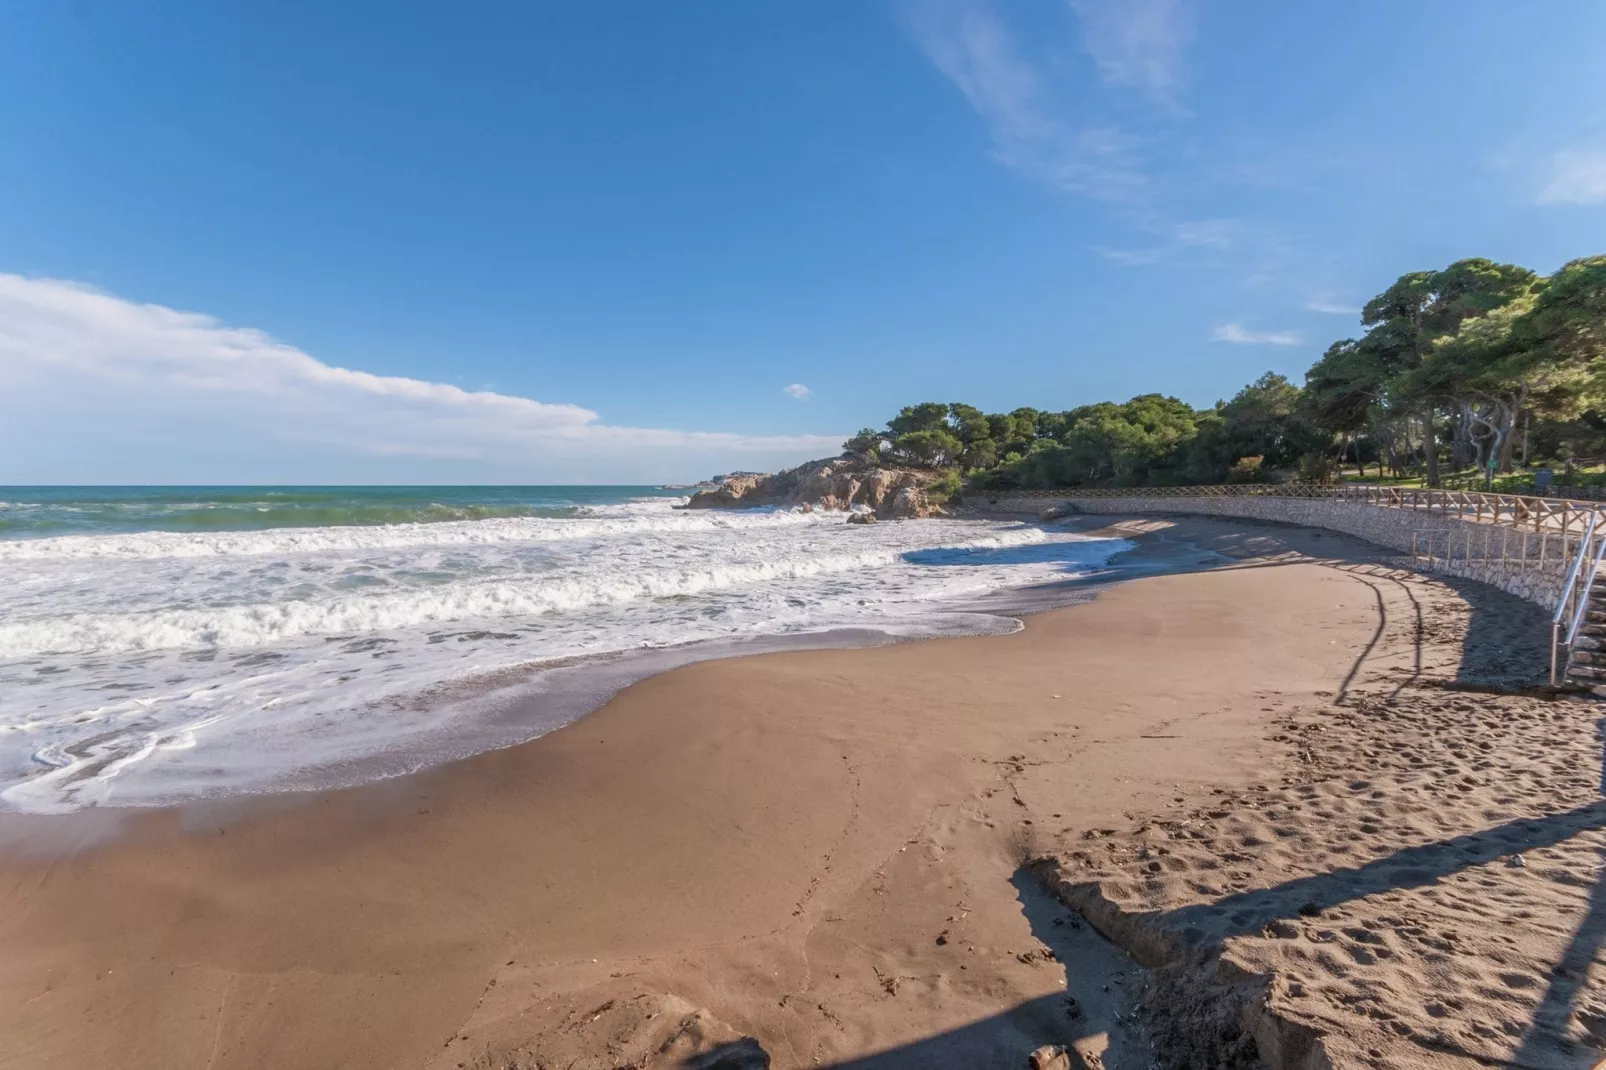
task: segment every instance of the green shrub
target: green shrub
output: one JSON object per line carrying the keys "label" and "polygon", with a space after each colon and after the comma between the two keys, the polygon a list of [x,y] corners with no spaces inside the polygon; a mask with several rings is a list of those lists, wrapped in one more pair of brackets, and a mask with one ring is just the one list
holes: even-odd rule
{"label": "green shrub", "polygon": [[935,505],[944,505],[960,492],[962,484],[961,478],[958,472],[954,470],[947,470],[925,485],[925,495],[928,501]]}

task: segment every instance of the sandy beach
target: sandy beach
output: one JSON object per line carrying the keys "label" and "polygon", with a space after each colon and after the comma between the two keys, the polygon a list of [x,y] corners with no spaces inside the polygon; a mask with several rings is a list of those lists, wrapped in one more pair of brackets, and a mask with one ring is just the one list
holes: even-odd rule
{"label": "sandy beach", "polygon": [[1401,572],[1379,549],[1329,533],[1285,527],[1146,520],[1115,523],[1157,573],[1099,587],[1095,600],[1031,616],[1018,634],[764,655],[691,665],[637,683],[579,722],[537,740],[397,780],[323,794],[133,815],[111,836],[91,815],[9,821],[0,887],[0,1066],[23,1068],[623,1067],[707,1065],[784,1067],[1022,1067],[1040,1045],[1081,1043],[1108,1067],[1145,1067],[1190,1050],[1207,1065],[1257,1066],[1243,1023],[1245,991],[1270,1008],[1266,1036],[1325,1037],[1344,1065],[1590,1067],[1606,1043],[1606,1001],[1588,984],[1606,929],[1597,705],[1525,692],[1544,666],[1542,613],[1492,589]]}

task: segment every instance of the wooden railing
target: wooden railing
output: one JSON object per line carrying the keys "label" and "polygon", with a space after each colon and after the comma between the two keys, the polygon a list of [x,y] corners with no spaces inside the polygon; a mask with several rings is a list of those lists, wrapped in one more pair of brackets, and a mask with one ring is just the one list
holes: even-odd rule
{"label": "wooden railing", "polygon": [[1338,484],[1281,483],[1167,487],[1073,488],[1050,490],[993,490],[969,497],[995,501],[1012,498],[1051,500],[1139,498],[1162,499],[1267,497],[1329,500],[1394,508],[1413,509],[1464,520],[1508,525],[1526,530],[1568,533],[1582,530],[1587,518],[1603,511],[1602,503],[1582,500],[1442,489],[1385,487],[1365,484]]}

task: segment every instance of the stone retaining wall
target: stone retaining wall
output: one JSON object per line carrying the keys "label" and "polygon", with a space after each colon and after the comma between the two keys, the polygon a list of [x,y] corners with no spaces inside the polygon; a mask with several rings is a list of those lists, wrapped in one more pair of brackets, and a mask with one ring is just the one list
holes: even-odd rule
{"label": "stone retaining wall", "polygon": [[1344,500],[1264,497],[1079,497],[1068,495],[1063,498],[1000,498],[987,501],[992,510],[1037,514],[1057,505],[1066,505],[1084,514],[1163,514],[1242,518],[1317,527],[1352,535],[1378,545],[1408,553],[1413,550],[1413,535],[1420,532],[1450,532],[1457,545],[1466,534],[1472,535],[1474,552],[1467,557],[1416,561],[1415,566],[1490,584],[1550,610],[1557,606],[1569,564],[1560,536],[1551,536],[1544,564],[1484,557],[1477,549],[1490,532],[1497,547],[1502,526],[1463,520],[1423,510],[1385,507]]}

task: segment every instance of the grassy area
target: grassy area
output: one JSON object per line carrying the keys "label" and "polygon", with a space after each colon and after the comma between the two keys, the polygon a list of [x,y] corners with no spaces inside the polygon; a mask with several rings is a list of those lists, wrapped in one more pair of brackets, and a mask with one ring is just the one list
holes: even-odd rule
{"label": "grassy area", "polygon": [[[1445,489],[1490,490],[1499,493],[1521,493],[1533,489],[1534,473],[1541,465],[1537,462],[1530,467],[1496,477],[1487,486],[1482,473],[1474,469],[1441,472],[1441,487]],[[1423,487],[1427,484],[1423,476],[1417,475],[1401,477],[1377,476],[1374,468],[1363,475],[1358,469],[1348,468],[1339,473],[1341,479],[1347,482],[1390,487]],[[1584,487],[1606,486],[1606,465],[1576,465],[1572,478],[1565,485]],[[1563,486],[1564,462],[1549,462],[1554,475],[1553,486]]]}

